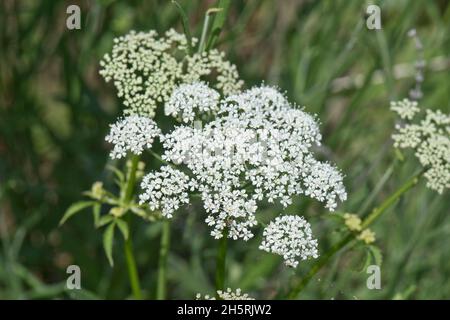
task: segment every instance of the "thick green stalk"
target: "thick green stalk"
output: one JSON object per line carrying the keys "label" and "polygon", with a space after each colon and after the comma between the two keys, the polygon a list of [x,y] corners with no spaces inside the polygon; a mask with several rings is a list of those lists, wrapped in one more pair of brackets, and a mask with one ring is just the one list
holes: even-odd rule
{"label": "thick green stalk", "polygon": [[129,276],[130,284],[132,289],[133,295],[136,300],[141,300],[142,298],[138,274],[135,260],[133,252],[133,246],[131,238],[131,234],[125,242],[125,246],[124,248],[127,265]]}
{"label": "thick green stalk", "polygon": [[222,238],[219,241],[216,259],[216,273],[215,275],[216,293],[217,296],[217,290],[221,290],[223,291],[225,287],[225,280],[226,264],[227,242],[227,238],[228,236],[227,231],[225,231]]}
{"label": "thick green stalk", "polygon": [[[124,249],[128,271],[130,283],[132,290],[134,298],[138,300],[142,299],[142,297],[139,280],[136,263],[133,252],[133,246],[131,233],[125,241]],[[133,193],[136,181],[136,173],[139,160],[139,156],[133,155],[131,159],[131,166],[129,170],[129,173],[123,196],[124,203],[127,204],[131,201],[133,197]],[[127,223],[130,225],[130,216]]]}
{"label": "thick green stalk", "polygon": [[[293,287],[288,295],[288,299],[295,299],[298,295],[307,285],[310,281],[325,264],[338,252],[354,239],[356,235],[353,233],[347,235],[340,241],[334,245],[323,255],[322,255],[310,269],[304,278]],[[373,210],[362,223],[362,227],[366,228],[374,222],[393,204],[405,193],[417,184],[419,178],[423,171],[414,176],[406,182],[389,197],[378,207]]]}
{"label": "thick green stalk", "polygon": [[157,300],[164,300],[166,297],[166,293],[167,271],[166,273],[167,265],[167,259],[170,243],[170,220],[166,219],[163,223],[162,229],[160,249],[159,258],[158,274],[157,285]]}
{"label": "thick green stalk", "polygon": [[126,204],[128,204],[132,199],[134,189],[136,180],[136,173],[139,161],[139,157],[135,155],[134,154],[131,158],[131,165],[127,179],[127,184],[126,182],[125,190],[123,195],[123,199]]}

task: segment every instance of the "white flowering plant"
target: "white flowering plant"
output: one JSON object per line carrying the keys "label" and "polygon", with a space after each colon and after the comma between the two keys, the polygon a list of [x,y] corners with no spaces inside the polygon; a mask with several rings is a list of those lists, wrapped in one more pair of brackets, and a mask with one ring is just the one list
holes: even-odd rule
{"label": "white flowering plant", "polygon": [[[424,175],[429,187],[441,193],[449,187],[450,117],[440,112],[428,111],[425,119],[419,124],[410,123],[420,110],[417,103],[407,100],[392,103],[391,107],[405,123],[398,125],[392,137],[396,148],[412,148],[424,169],[365,217],[341,212],[333,213],[347,197],[343,174],[331,160],[323,161],[318,151],[323,146],[319,117],[290,101],[279,88],[263,84],[248,88],[240,78],[236,66],[226,60],[224,53],[213,47],[213,33],[209,25],[210,18],[217,10],[207,12],[201,39],[192,38],[185,25],[185,34],[172,29],[161,35],[155,31],[130,33],[115,39],[111,53],[105,55],[100,64],[100,75],[113,84],[124,107],[123,114],[111,125],[105,139],[111,147],[109,156],[115,165],[110,165],[118,188],[114,191],[106,190],[101,182],[96,182],[85,195],[91,200],[74,203],[66,212],[61,223],[83,209],[92,207],[95,225],[103,229],[103,245],[109,262],[113,266],[113,245],[116,229],[123,235],[124,251],[134,298],[139,299],[143,297],[133,251],[131,222],[136,216],[147,222],[162,224],[156,298],[167,298],[167,259],[170,243],[171,222],[184,214],[189,206],[195,206],[210,232],[199,236],[210,237],[217,243],[215,286],[217,299],[248,299],[249,295],[225,287],[227,242],[238,241],[248,250],[255,249],[280,256],[286,266],[294,269],[306,259],[315,262],[309,272],[280,294],[294,299],[318,271],[337,252],[350,243],[362,247],[379,260],[380,250],[374,245],[375,233],[368,228],[389,206],[417,183],[419,176]],[[321,256],[320,238],[316,236],[315,229],[301,212],[289,213],[287,209],[294,201],[307,198],[320,203],[327,216],[338,217],[342,239]],[[261,208],[271,206],[280,213],[269,222]],[[262,239],[257,246],[252,246],[251,238]]]}

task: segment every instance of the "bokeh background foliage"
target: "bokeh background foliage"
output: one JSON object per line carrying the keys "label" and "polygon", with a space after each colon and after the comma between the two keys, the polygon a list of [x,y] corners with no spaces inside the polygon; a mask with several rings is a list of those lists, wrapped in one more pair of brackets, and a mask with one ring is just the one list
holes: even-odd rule
{"label": "bokeh background foliage", "polygon": [[[112,178],[105,168],[108,163],[108,147],[103,140],[109,125],[122,112],[114,90],[100,78],[98,60],[111,49],[113,38],[129,31],[155,29],[162,32],[171,27],[182,31],[178,12],[170,1],[53,1],[2,0],[0,7],[0,298],[123,298],[129,295],[125,262],[117,250],[115,268],[111,269],[103,252],[100,233],[95,230],[89,212],[78,215],[61,228],[57,227],[64,210],[98,179],[112,186]],[[327,149],[322,149],[323,157],[333,159],[344,172],[350,199],[339,208],[342,212],[358,212],[393,158],[390,137],[395,119],[388,106],[389,99],[403,98],[414,83],[414,77],[408,73],[417,57],[414,46],[406,34],[410,28],[416,28],[424,44],[424,53],[429,65],[425,77],[423,106],[450,112],[450,4],[447,0],[425,1],[315,1],[289,0],[283,1],[235,0],[232,4],[219,45],[236,65],[248,86],[262,82],[279,86],[294,101],[320,117]],[[382,217],[373,228],[377,234],[377,244],[383,251],[382,290],[366,289],[366,273],[361,271],[362,253],[351,249],[340,253],[301,293],[300,298],[369,299],[381,298],[424,299],[450,297],[450,221],[448,192],[441,197],[426,189],[422,182]],[[202,215],[194,206],[182,210],[172,225],[172,244],[169,259],[169,296],[173,298],[193,298],[196,292],[212,293],[216,241],[209,237]],[[294,271],[285,268],[277,257],[255,250],[259,241],[257,237],[247,244],[232,242],[229,253],[227,287],[240,288],[258,298],[270,298],[286,289]],[[133,224],[135,247],[141,280],[148,299],[154,297],[160,228],[160,223],[138,223]],[[287,212],[306,214],[319,240],[319,250],[324,252],[334,239],[334,223],[317,203],[302,198],[295,201]],[[189,16],[193,33],[199,37],[205,10],[215,5],[215,1],[179,1]],[[397,169],[374,201],[379,202],[409,177],[418,166],[414,161],[409,161]],[[81,266],[83,291],[65,291],[66,268],[70,263]],[[382,31],[372,31],[365,27],[365,9],[370,2],[382,8]],[[67,5],[78,3],[82,10],[82,30],[66,30]],[[262,209],[264,219],[268,220],[280,211],[280,207],[268,206]],[[304,262],[296,272],[301,276],[308,268],[310,262]],[[118,236],[115,246],[122,246]]]}

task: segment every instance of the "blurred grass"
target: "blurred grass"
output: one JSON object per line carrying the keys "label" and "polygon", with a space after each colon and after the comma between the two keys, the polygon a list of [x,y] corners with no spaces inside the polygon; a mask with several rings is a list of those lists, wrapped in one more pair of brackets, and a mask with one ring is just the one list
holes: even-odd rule
{"label": "blurred grass", "polygon": [[[114,271],[109,267],[101,247],[101,235],[93,228],[90,214],[79,215],[61,229],[56,226],[66,207],[96,180],[103,180],[111,186],[111,178],[106,170],[108,148],[103,139],[109,125],[120,112],[120,105],[111,86],[106,85],[98,74],[98,60],[112,47],[112,39],[133,29],[163,31],[171,27],[182,30],[179,14],[171,1],[77,1],[82,9],[82,30],[68,31],[65,26],[67,1],[36,1],[4,0],[0,4],[0,234],[2,245],[0,252],[0,298],[123,298],[129,294],[124,262],[118,255]],[[377,31],[367,30],[364,15],[367,1],[246,1],[232,1],[226,26],[218,44],[238,66],[241,76],[249,86],[264,82],[279,86],[294,101],[320,117],[324,134],[323,157],[333,159],[346,175],[349,199],[340,209],[344,211],[356,212],[387,169],[393,157],[389,139],[395,119],[388,109],[389,100],[404,97],[414,82],[413,78],[395,79],[394,65],[415,62],[414,46],[405,34],[411,28],[416,28],[424,44],[424,53],[427,60],[437,57],[447,58],[447,67],[439,71],[428,70],[425,74],[423,107],[450,110],[449,51],[450,4],[446,1],[372,1],[381,6],[383,30]],[[358,271],[362,260],[357,252],[344,251],[302,293],[301,298],[347,299],[400,298],[419,299],[448,298],[450,294],[450,251],[448,247],[450,232],[449,202],[448,193],[439,197],[426,189],[422,183],[384,216],[374,228],[384,256],[382,268],[382,290],[371,291],[366,288],[366,274]],[[212,293],[215,244],[211,239],[196,206],[187,208],[173,224],[172,250],[169,257],[169,295],[175,298],[193,298],[196,292]],[[257,238],[244,245],[238,241],[231,244],[228,286],[243,288],[261,298],[274,297],[277,290],[285,290],[293,271],[281,267],[278,258],[252,249],[258,245]],[[135,243],[142,284],[149,291],[146,297],[154,297],[160,225],[135,222]],[[320,241],[320,251],[325,251],[333,239],[333,222],[317,217],[325,212],[317,203],[301,198],[287,211],[307,214]],[[215,5],[213,1],[179,1],[189,16],[193,35],[199,37],[204,11]],[[64,291],[66,265],[70,264],[80,265],[82,272],[82,286],[87,291],[69,292]],[[414,171],[416,163],[409,162],[397,171],[374,201],[379,202]],[[344,78],[361,80],[358,87],[347,87],[337,90],[336,80]],[[266,221],[280,211],[280,207],[265,207],[263,216]],[[301,265],[297,274],[307,271],[309,262]]]}

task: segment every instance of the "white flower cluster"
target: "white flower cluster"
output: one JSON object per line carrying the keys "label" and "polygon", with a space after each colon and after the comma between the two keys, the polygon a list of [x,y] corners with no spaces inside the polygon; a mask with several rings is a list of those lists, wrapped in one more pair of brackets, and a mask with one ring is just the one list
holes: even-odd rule
{"label": "white flower cluster", "polygon": [[[112,80],[114,85],[118,91],[118,95],[126,107],[125,114],[135,114],[153,117],[158,103],[164,103],[168,100],[177,84],[194,82],[208,76],[215,77],[212,85],[226,95],[239,91],[243,83],[239,78],[236,67],[224,59],[224,54],[216,50],[186,56],[187,42],[186,36],[171,29],[163,36],[159,37],[156,31],[142,32],[132,31],[128,34],[115,39],[111,54],[106,54],[100,64],[102,68],[100,72],[107,82]],[[193,39],[194,44],[197,39]]]}
{"label": "white flower cluster", "polygon": [[126,156],[127,150],[137,155],[141,154],[145,148],[151,148],[154,138],[160,135],[161,133],[155,122],[150,118],[133,115],[120,119],[115,123],[110,126],[110,132],[105,138],[106,142],[113,143],[114,147],[109,156],[113,159],[119,159]]}
{"label": "white flower cluster", "polygon": [[226,114],[224,118],[224,124],[232,123],[244,128],[250,129],[255,135],[247,148],[250,152],[248,161],[251,166],[244,174],[255,189],[256,198],[260,200],[265,196],[270,203],[276,198],[285,206],[291,204],[292,195],[304,194],[325,203],[327,208],[332,211],[336,208],[338,200],[344,201],[347,197],[340,172],[330,164],[315,160],[311,150],[311,146],[319,146],[321,142],[321,136],[318,125],[314,117],[290,104],[283,95],[274,88],[263,86],[251,89],[239,95],[230,96],[222,106],[222,112]]}
{"label": "white flower cluster", "polygon": [[[213,228],[211,235],[217,238],[221,238],[225,229],[228,229],[228,237],[235,239],[241,238],[248,241],[253,235],[250,229],[256,224],[255,214],[258,201],[265,199],[270,202],[277,200],[285,207],[290,204],[294,195],[304,194],[326,203],[327,209],[334,210],[338,201],[347,199],[340,172],[331,165],[314,159],[311,147],[320,144],[321,136],[315,119],[303,111],[290,105],[283,95],[274,88],[263,86],[227,97],[219,103],[218,117],[201,128],[195,128],[188,126],[180,126],[170,133],[161,137],[165,150],[163,160],[186,165],[198,185],[208,216],[205,222]],[[203,95],[203,89],[199,92],[192,90],[190,95]],[[203,110],[211,110],[212,106],[204,105]],[[195,100],[209,102],[209,100]]]}
{"label": "white flower cluster", "polygon": [[390,104],[390,109],[398,114],[401,119],[408,120],[412,120],[416,113],[417,113],[421,110],[417,107],[418,103],[415,101],[411,101],[408,99],[404,99],[400,101],[392,101]]}
{"label": "white flower cluster", "polygon": [[284,258],[286,265],[295,268],[298,264],[298,258],[305,260],[309,258],[318,258],[318,252],[317,247],[318,245],[317,240],[313,239],[312,233],[310,225],[303,217],[290,215],[283,216],[277,217],[264,229],[263,236],[263,240],[259,249],[269,252],[280,255]]}
{"label": "white flower cluster", "polygon": [[189,203],[189,197],[188,193],[189,189],[193,189],[197,186],[187,175],[180,171],[169,166],[162,166],[159,171],[147,174],[142,180],[141,187],[144,191],[139,197],[141,204],[148,203],[151,210],[161,209],[162,215],[166,218],[171,218],[174,212],[180,208],[184,204]]}
{"label": "white flower cluster", "polygon": [[175,88],[169,100],[165,105],[165,114],[180,118],[185,123],[194,121],[195,114],[204,114],[217,112],[219,104],[220,94],[215,90],[209,87],[204,82],[196,82],[191,84],[185,84]]}
{"label": "white flower cluster", "polygon": [[203,130],[182,125],[161,139],[166,150],[162,159],[178,164],[184,163],[191,171],[199,186],[205,210],[209,215],[205,222],[214,229],[210,234],[216,238],[221,238],[226,226],[229,230],[228,236],[235,239],[242,238],[246,240],[252,237],[250,228],[256,225],[255,213],[256,209],[256,201],[250,198],[245,189],[241,188],[240,174],[245,171],[245,161],[247,157],[246,142],[251,139],[250,130],[245,131],[238,128],[231,128],[215,127],[215,122],[208,124]]}
{"label": "white flower cluster", "polygon": [[[426,168],[424,175],[427,180],[427,186],[441,194],[446,189],[450,188],[450,116],[443,113],[439,110],[434,111],[427,109],[426,114],[424,119],[417,123],[408,123],[396,126],[397,132],[392,135],[394,142],[394,146],[398,148],[414,148],[415,154],[422,166]],[[414,117],[406,118],[410,121]]]}
{"label": "white flower cluster", "polygon": [[[164,146],[162,158],[167,164],[145,176],[141,184],[140,204],[148,204],[151,210],[160,210],[165,218],[171,218],[176,210],[188,203],[190,194],[194,192],[200,195],[207,215],[205,221],[211,228],[211,235],[217,239],[224,237],[247,240],[253,237],[252,229],[257,223],[255,215],[261,201],[278,202],[285,207],[291,204],[293,196],[304,195],[320,201],[332,212],[347,197],[341,172],[330,163],[317,160],[312,149],[320,145],[322,140],[317,119],[289,102],[277,89],[265,85],[241,92],[242,82],[239,78],[236,67],[226,60],[223,53],[215,49],[190,55],[187,37],[172,30],[160,36],[155,32],[132,32],[116,39],[111,54],[106,54],[101,62],[101,75],[108,81],[112,81],[127,109],[123,112],[128,116],[112,125],[106,140],[114,144],[111,158],[123,158],[128,151],[138,155],[151,146],[157,136]],[[299,258],[317,257],[317,241],[312,238],[310,225],[301,217],[283,216],[278,218],[265,229],[261,249],[283,255],[287,265],[296,266]],[[156,108],[164,106],[165,113],[178,119],[182,123],[166,134],[162,134],[153,119]],[[221,299],[247,299],[248,295],[230,289],[217,292]],[[197,119],[205,121],[200,128],[191,124]],[[194,46],[198,40],[192,39]]]}
{"label": "white flower cluster", "polygon": [[[255,299],[251,297],[246,293],[242,293],[241,289],[239,288],[234,291],[230,288],[226,288],[228,289],[226,291],[218,290],[217,293],[219,299],[222,300],[255,300]],[[215,300],[217,299],[213,296],[207,295],[202,296],[200,293],[197,293],[196,298],[196,300]]]}

